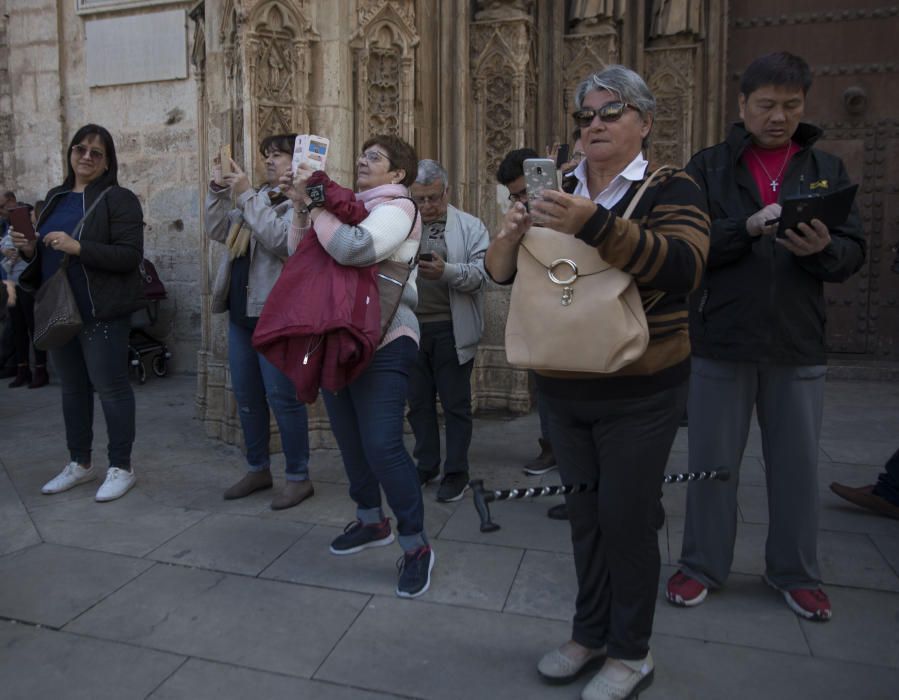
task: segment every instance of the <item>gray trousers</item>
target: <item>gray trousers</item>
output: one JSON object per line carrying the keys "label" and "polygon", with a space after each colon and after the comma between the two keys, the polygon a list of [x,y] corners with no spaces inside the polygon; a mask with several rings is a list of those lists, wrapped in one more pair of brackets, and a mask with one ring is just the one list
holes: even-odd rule
{"label": "gray trousers", "polygon": [[727,468],[732,472],[730,481],[691,482],[688,487],[686,520],[680,563],[681,571],[714,589],[724,585],[732,564],[737,521],[737,494],[740,467],[754,406],[761,431],[770,524],[766,544],[766,576],[781,589],[816,587],[820,582],[817,554],[819,499],[817,484],[818,443],[821,429],[826,366],[793,366],[717,361],[693,357],[688,404],[689,426],[689,470]]}

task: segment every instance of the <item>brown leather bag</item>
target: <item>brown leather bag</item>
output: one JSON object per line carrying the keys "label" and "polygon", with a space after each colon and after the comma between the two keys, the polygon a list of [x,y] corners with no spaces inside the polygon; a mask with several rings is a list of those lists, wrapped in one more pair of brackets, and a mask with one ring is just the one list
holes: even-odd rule
{"label": "brown leather bag", "polygon": [[[511,365],[530,369],[587,373],[612,373],[635,361],[644,354],[649,342],[648,325],[639,290],[631,275],[610,265],[601,258],[595,248],[572,236],[543,227],[532,227],[523,238],[518,252],[516,277],[512,289],[505,335],[506,356]],[[629,218],[646,189],[662,168],[649,176],[635,195],[622,218]],[[659,292],[648,307],[652,307],[664,293]]]}
{"label": "brown leather bag", "polygon": [[378,264],[377,281],[381,315],[379,343],[383,341],[385,335],[398,309],[404,288],[412,271],[411,266],[405,263],[391,260],[384,260]]}

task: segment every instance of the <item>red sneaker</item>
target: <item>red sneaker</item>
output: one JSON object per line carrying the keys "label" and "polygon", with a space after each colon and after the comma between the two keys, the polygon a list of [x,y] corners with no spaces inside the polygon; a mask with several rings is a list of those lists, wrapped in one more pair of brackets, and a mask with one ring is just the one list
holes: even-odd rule
{"label": "red sneaker", "polygon": [[708,592],[707,587],[699,581],[687,575],[680,571],[678,571],[668,580],[666,594],[667,600],[674,605],[682,607],[690,607],[698,605],[706,599]]}
{"label": "red sneaker", "polygon": [[803,588],[787,590],[781,589],[765,576],[765,581],[773,588],[782,593],[787,604],[794,612],[804,618],[815,621],[829,621],[832,616],[831,602],[825,592],[819,588]]}

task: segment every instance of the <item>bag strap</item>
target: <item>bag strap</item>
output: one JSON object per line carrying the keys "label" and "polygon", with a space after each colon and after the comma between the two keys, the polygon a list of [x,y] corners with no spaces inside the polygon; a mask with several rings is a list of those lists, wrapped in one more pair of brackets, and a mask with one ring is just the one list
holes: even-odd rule
{"label": "bag strap", "polygon": [[[663,165],[651,173],[649,177],[645,180],[632,199],[622,217],[629,219],[636,207],[639,201],[650,185],[662,171],[673,167],[668,165]],[[644,312],[650,311],[665,295],[664,291],[658,290],[648,301],[644,306]]]}
{"label": "bag strap", "polygon": [[[85,222],[106,194],[113,186],[105,188],[87,210],[76,226],[73,230],[72,238],[80,241],[81,233]],[[70,255],[65,254],[61,263],[60,262],[60,267],[64,269],[68,267]]]}
{"label": "bag strap", "polygon": [[[399,196],[397,197],[393,197],[390,201],[395,201],[398,199],[405,199],[411,202],[414,209],[414,213],[412,218],[412,222],[409,233],[407,234],[407,238],[414,230],[414,226],[420,215],[419,211],[418,206],[412,198],[408,196]],[[408,265],[411,269],[414,265],[415,258],[412,263],[402,263]],[[417,259],[417,253],[416,256]]]}
{"label": "bag strap", "polygon": [[651,173],[649,177],[645,180],[637,192],[632,199],[624,213],[622,214],[622,218],[629,219],[643,195],[650,185],[661,171],[673,167],[668,165],[663,165]]}

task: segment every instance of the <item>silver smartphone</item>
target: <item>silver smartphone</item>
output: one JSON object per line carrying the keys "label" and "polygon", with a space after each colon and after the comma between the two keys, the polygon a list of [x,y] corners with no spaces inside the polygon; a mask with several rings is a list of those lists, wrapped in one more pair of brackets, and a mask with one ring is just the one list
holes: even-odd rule
{"label": "silver smartphone", "polygon": [[542,199],[544,190],[559,190],[558,172],[552,159],[548,158],[533,158],[524,160],[523,167],[530,211],[535,223],[540,224],[539,215],[534,217],[534,211],[531,205],[535,200]]}

